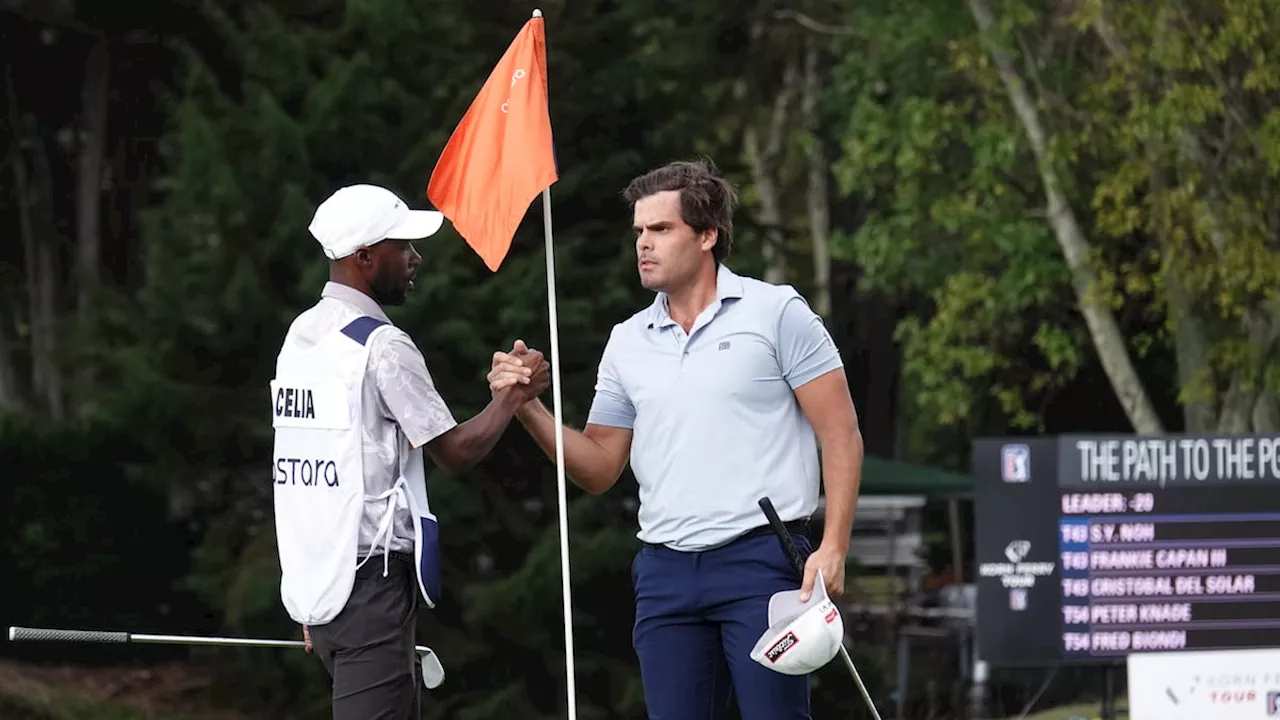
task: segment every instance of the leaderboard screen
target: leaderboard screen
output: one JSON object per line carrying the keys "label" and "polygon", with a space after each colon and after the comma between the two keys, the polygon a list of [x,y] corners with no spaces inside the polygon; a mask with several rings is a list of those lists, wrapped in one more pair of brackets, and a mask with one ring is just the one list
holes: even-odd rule
{"label": "leaderboard screen", "polygon": [[1117,661],[1134,652],[1280,647],[1280,436],[1072,436],[982,439],[974,447],[979,654],[991,664],[1010,666]]}

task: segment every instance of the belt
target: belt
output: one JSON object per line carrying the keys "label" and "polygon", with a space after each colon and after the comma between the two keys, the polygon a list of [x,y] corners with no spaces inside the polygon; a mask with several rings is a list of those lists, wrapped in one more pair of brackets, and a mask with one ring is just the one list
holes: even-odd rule
{"label": "belt", "polygon": [[415,562],[415,558],[413,553],[402,551],[391,551],[387,554],[389,561],[398,561],[413,565]]}
{"label": "belt", "polygon": [[[808,520],[796,520],[782,523],[790,534],[802,536],[809,539],[809,525]],[[772,525],[765,525],[752,529],[738,539],[749,539],[775,534]]]}
{"label": "belt", "polygon": [[[790,534],[801,536],[807,539],[812,539],[809,533],[809,521],[806,519],[783,522],[784,526]],[[773,527],[768,524],[756,527],[737,537],[725,544],[772,535],[774,534]],[[643,543],[647,546],[658,548],[665,547],[661,544]]]}

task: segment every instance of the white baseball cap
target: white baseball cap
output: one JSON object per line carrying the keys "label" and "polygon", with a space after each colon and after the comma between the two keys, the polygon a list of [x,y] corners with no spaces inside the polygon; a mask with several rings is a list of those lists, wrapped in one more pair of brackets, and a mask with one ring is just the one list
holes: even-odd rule
{"label": "white baseball cap", "polygon": [[387,239],[417,240],[431,236],[441,228],[444,218],[440,211],[412,210],[403,200],[390,190],[376,185],[357,184],[340,188],[319,205],[308,228],[322,247],[327,257],[334,260],[343,258],[363,247],[367,247]]}
{"label": "white baseball cap", "polygon": [[750,656],[753,660],[770,669],[786,675],[804,675],[825,667],[838,653],[844,637],[844,626],[839,610],[827,595],[821,571],[817,572],[814,589],[808,602],[800,602],[800,589],[775,593],[770,600],[768,612],[769,627],[757,642]]}

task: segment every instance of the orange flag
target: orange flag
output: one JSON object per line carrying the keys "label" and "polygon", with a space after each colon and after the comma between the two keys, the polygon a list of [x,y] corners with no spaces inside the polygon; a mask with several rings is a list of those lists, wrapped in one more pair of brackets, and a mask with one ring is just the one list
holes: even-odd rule
{"label": "orange flag", "polygon": [[432,204],[448,218],[465,241],[476,251],[491,271],[496,271],[508,252],[516,230],[534,198],[558,179],[550,122],[543,18],[536,11],[498,62],[447,143],[428,183],[427,195]]}

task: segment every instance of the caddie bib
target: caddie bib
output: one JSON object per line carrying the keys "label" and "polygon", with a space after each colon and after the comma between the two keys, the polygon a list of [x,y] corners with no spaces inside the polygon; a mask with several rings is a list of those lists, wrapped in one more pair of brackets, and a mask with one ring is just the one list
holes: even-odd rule
{"label": "caddie bib", "polygon": [[[415,533],[415,576],[427,607],[434,607],[439,594],[438,522],[428,506],[422,448],[414,449],[401,437],[399,473],[390,490],[374,496],[366,495],[363,461],[363,388],[370,341],[376,332],[392,327],[381,320],[363,315],[330,333],[312,348],[282,347],[271,387],[274,432],[273,485],[277,545],[282,572],[280,597],[292,620],[308,626],[327,624],[347,605],[358,567],[369,560],[381,545],[385,575],[396,510],[409,510]],[[366,502],[378,505],[384,514],[368,556],[358,558],[360,524]]]}

